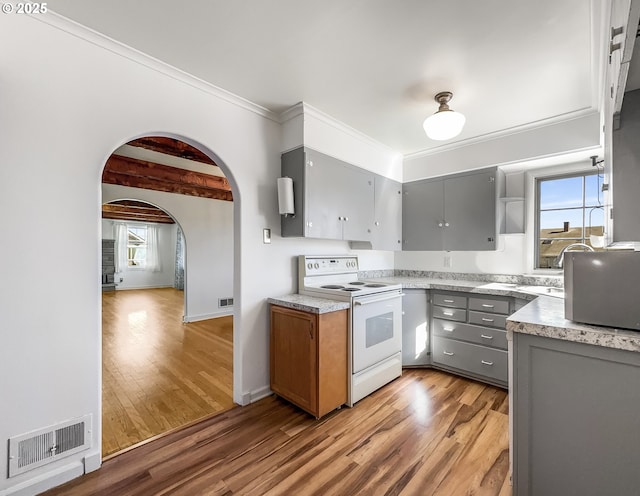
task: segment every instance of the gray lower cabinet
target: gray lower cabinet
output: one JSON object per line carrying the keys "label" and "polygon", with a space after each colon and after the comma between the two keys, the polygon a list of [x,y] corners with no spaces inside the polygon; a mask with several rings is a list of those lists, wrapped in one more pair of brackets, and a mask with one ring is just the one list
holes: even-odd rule
{"label": "gray lower cabinet", "polygon": [[511,413],[513,424],[513,494],[520,496],[600,496],[604,495],[633,496],[640,494],[640,364],[640,353],[517,333],[513,335],[513,409]]}
{"label": "gray lower cabinet", "polygon": [[442,178],[421,180],[403,184],[402,222],[403,228],[403,250],[442,251],[473,251],[494,250],[497,224],[496,211],[497,198],[495,185],[496,167],[477,171],[449,176]]}
{"label": "gray lower cabinet", "polygon": [[514,310],[514,299],[509,297],[490,296],[438,291],[431,294],[431,305],[432,362],[434,366],[499,386],[508,387],[508,358],[506,332],[506,317]]}
{"label": "gray lower cabinet", "polygon": [[424,289],[403,289],[404,295],[402,299],[402,365],[411,367],[431,365],[430,354],[428,308],[428,302],[427,291]]}
{"label": "gray lower cabinet", "polygon": [[371,241],[374,222],[374,174],[370,172],[308,148],[300,147],[282,155],[282,175],[293,178],[295,216],[281,218],[281,232],[283,237],[304,237],[358,241]]}

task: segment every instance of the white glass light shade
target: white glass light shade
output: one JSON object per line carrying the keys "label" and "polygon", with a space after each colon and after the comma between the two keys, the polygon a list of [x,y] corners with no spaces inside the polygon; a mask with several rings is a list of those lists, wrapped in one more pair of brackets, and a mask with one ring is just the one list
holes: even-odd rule
{"label": "white glass light shade", "polygon": [[424,121],[423,126],[426,133],[429,138],[435,140],[445,140],[450,139],[460,134],[464,125],[466,120],[463,114],[450,110],[445,110],[443,111],[439,111],[429,117]]}

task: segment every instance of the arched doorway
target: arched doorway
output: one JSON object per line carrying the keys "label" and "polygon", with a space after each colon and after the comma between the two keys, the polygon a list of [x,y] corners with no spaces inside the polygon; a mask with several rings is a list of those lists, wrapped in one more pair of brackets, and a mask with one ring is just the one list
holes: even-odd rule
{"label": "arched doorway", "polygon": [[[115,276],[116,291],[103,294],[103,456],[109,456],[144,441],[231,408],[233,404],[233,212],[231,189],[223,174],[208,157],[186,143],[172,138],[148,137],[134,140],[117,149],[108,160],[103,173],[103,200],[108,202],[103,210],[117,211],[115,216],[122,216],[125,209],[140,214],[137,219],[113,219],[126,234],[128,248],[127,267]],[[141,281],[144,270],[145,230],[160,213],[145,209],[158,207],[169,219],[179,222],[184,235],[182,246],[186,248],[184,298],[177,287],[156,287],[152,284],[127,284],[131,280]],[[175,233],[173,261],[179,258],[180,235]],[[224,282],[217,286],[210,284],[214,278]],[[215,174],[206,174],[207,169],[214,169]]]}

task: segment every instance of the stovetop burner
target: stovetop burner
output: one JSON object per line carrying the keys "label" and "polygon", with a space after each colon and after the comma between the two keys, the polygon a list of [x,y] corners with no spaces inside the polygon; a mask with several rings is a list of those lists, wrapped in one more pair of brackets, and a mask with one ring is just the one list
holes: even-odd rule
{"label": "stovetop burner", "polygon": [[352,292],[357,291],[361,291],[361,288],[350,288],[349,287],[341,289],[344,291],[350,291]]}
{"label": "stovetop burner", "polygon": [[319,287],[326,289],[345,289],[345,287],[341,285],[324,285]]}
{"label": "stovetop burner", "polygon": [[351,282],[348,284],[353,285],[364,285],[365,283],[361,281],[353,281],[355,282]]}
{"label": "stovetop burner", "polygon": [[386,284],[376,283],[368,283],[370,284],[365,284],[365,287],[374,288],[386,287],[387,286]]}

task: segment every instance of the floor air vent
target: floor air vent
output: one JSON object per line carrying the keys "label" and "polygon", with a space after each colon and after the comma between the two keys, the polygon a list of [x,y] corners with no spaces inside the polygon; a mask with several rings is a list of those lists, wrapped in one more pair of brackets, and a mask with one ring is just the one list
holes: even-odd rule
{"label": "floor air vent", "polygon": [[79,419],[75,419],[46,428],[10,438],[9,443],[9,477],[11,477],[89,448],[91,444],[91,415],[87,415]]}

